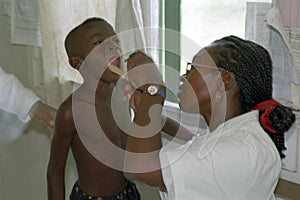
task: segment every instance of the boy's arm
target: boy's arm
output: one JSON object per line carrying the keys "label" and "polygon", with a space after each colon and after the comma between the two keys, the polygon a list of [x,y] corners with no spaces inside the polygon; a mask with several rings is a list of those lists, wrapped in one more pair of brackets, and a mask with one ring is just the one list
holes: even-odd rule
{"label": "boy's arm", "polygon": [[55,124],[54,134],[51,146],[50,160],[49,160],[47,172],[48,197],[48,200],[65,200],[65,189],[64,174],[66,162],[69,150],[75,130],[75,126],[73,121],[72,110],[71,97],[68,101],[67,99],[60,107],[57,113]]}

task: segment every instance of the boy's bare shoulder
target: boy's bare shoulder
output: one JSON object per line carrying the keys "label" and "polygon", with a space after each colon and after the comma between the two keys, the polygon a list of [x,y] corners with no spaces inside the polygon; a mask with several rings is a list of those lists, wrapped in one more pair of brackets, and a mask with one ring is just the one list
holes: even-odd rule
{"label": "boy's bare shoulder", "polygon": [[65,123],[70,122],[68,123],[73,123],[73,119],[72,106],[72,95],[71,95],[63,101],[60,105],[57,112],[57,119],[60,121]]}

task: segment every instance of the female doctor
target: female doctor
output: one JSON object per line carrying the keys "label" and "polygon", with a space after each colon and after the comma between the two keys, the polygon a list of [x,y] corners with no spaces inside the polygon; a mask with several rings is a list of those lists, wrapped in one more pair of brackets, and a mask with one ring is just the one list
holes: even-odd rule
{"label": "female doctor", "polygon": [[128,59],[128,75],[131,85],[138,89],[132,97],[133,101],[138,93],[142,93],[139,101],[134,101],[135,107],[135,116],[131,135],[128,139],[126,156],[124,166],[125,174],[129,179],[140,181],[159,188],[163,199],[177,200],[188,199],[226,199],[230,200],[251,199],[275,199],[273,192],[276,186],[281,168],[281,158],[285,156],[282,151],[285,150],[284,141],[284,132],[288,130],[295,121],[295,116],[290,108],[284,106],[272,98],[272,62],[267,50],[255,43],[231,35],[215,41],[198,52],[187,66],[186,74],[181,78],[182,84],[178,95],[181,110],[191,113],[199,113],[204,117],[208,127],[208,133],[204,137],[197,136],[185,145],[176,149],[162,148],[160,133],[161,127],[161,113],[165,95],[165,86],[155,66],[147,56],[140,52],[135,53]]}

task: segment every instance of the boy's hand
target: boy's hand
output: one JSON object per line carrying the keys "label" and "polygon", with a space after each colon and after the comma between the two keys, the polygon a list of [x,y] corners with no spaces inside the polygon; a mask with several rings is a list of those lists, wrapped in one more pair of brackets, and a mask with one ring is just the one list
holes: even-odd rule
{"label": "boy's hand", "polygon": [[42,123],[48,127],[50,131],[49,134],[51,138],[53,137],[55,120],[56,112],[57,111],[53,108],[45,104],[40,101],[37,101],[31,108],[29,114],[33,119],[38,121]]}

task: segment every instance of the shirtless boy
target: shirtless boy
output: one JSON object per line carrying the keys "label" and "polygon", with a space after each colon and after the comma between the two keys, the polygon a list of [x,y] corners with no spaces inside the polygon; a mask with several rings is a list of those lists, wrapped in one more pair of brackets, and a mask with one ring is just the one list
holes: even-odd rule
{"label": "shirtless boy", "polygon": [[[65,47],[69,58],[69,62],[72,67],[78,70],[84,79],[84,83],[61,104],[58,110],[55,125],[55,131],[51,148],[51,153],[47,171],[48,195],[48,200],[61,200],[65,199],[65,191],[64,174],[66,162],[69,150],[71,148],[77,167],[79,177],[71,192],[70,199],[80,199],[111,200],[115,199],[134,200],[140,199],[140,195],[134,184],[126,179],[121,171],[123,162],[122,153],[110,151],[110,146],[105,139],[106,137],[111,142],[110,144],[120,149],[124,148],[126,138],[124,132],[119,127],[115,119],[111,108],[113,92],[115,84],[120,77],[106,67],[111,63],[120,68],[120,50],[115,43],[106,43],[107,39],[115,35],[115,33],[111,25],[101,18],[89,18],[70,32],[66,38],[65,43]],[[99,127],[95,126],[91,119],[94,112],[96,120]],[[91,51],[96,49],[92,54],[97,55],[96,57],[89,59]],[[121,166],[115,167],[105,162],[118,164]],[[124,120],[129,124],[131,119],[127,122],[127,114]],[[98,50],[95,47],[104,46]],[[105,158],[104,162],[100,159]]]}

